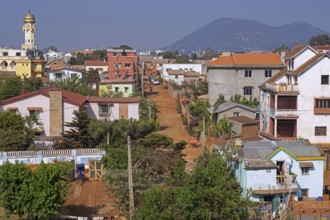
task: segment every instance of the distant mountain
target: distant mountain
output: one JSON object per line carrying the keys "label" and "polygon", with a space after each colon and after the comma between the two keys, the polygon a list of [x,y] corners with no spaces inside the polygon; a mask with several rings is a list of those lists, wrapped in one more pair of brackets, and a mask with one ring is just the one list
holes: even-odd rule
{"label": "distant mountain", "polygon": [[208,48],[215,50],[242,51],[251,50],[271,51],[275,48],[283,44],[292,47],[297,40],[301,44],[307,44],[311,36],[328,33],[305,22],[297,22],[277,27],[270,26],[257,21],[228,18],[220,18],[206,25],[174,43],[168,47],[162,49],[184,51],[202,50]]}

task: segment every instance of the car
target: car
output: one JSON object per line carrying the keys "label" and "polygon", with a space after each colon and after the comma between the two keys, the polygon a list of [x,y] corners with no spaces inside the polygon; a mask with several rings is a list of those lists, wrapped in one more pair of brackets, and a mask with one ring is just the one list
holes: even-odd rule
{"label": "car", "polygon": [[159,85],[160,84],[157,78],[151,78],[151,82],[155,85]]}

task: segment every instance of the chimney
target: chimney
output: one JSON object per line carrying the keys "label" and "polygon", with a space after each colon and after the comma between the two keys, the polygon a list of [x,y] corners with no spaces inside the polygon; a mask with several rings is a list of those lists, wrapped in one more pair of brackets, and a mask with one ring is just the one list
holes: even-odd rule
{"label": "chimney", "polygon": [[62,136],[63,130],[63,105],[62,94],[62,90],[51,90],[50,92],[49,90],[50,104],[50,130],[50,136]]}
{"label": "chimney", "polygon": [[26,94],[25,89],[24,87],[20,89],[20,94],[22,95]]}

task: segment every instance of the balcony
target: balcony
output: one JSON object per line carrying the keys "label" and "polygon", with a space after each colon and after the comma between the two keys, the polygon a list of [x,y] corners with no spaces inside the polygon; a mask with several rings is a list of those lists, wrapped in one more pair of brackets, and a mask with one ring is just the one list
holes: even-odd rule
{"label": "balcony", "polygon": [[299,93],[298,89],[298,85],[280,84],[274,84],[266,83],[266,89],[272,92],[281,93]]}

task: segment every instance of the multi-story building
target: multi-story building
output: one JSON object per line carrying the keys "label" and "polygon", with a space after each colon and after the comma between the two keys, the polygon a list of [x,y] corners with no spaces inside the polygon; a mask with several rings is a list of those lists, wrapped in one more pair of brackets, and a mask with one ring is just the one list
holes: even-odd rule
{"label": "multi-story building", "polygon": [[251,193],[251,200],[258,202],[268,202],[272,204],[272,211],[276,212],[283,201],[285,204],[292,195],[295,200],[299,199],[311,198],[315,199],[323,196],[324,157],[317,147],[308,145],[303,141],[259,141],[243,142],[237,139],[234,143],[228,143],[224,146],[218,145],[216,148],[221,156],[227,159],[228,166],[232,169],[235,176],[245,193]]}
{"label": "multi-story building", "polygon": [[259,89],[257,87],[285,67],[280,56],[276,53],[230,53],[221,55],[220,57],[207,63],[207,74],[208,88],[210,103],[214,104],[219,94],[224,94],[226,101],[236,94],[239,94],[247,98],[253,97],[255,98],[259,98]]}
{"label": "multi-story building", "polygon": [[138,61],[138,57],[135,50],[129,49],[122,49],[107,49],[108,59],[108,65],[109,79],[100,86],[100,92],[105,93],[110,93],[108,92],[117,93],[122,92],[124,96],[130,96],[135,93],[136,71],[136,65]]}
{"label": "multi-story building", "polygon": [[329,55],[318,52],[311,47],[307,46],[297,46],[286,57],[286,68],[281,71],[260,86],[260,133],[275,139],[292,139],[303,138],[308,139],[313,143],[330,143],[330,137],[327,132],[330,127],[329,114],[330,116],[330,60]]}

